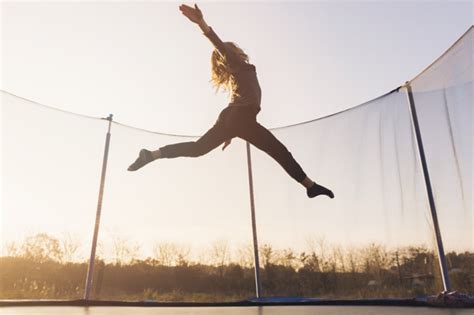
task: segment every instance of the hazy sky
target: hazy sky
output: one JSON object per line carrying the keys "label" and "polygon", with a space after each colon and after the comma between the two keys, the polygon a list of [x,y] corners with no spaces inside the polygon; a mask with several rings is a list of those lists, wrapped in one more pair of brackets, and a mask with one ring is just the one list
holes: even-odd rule
{"label": "hazy sky", "polygon": [[[197,26],[189,22],[178,10],[179,2],[1,2],[1,89],[38,102],[73,112],[100,117],[113,113],[116,121],[141,128],[168,133],[199,135],[208,129],[228,102],[225,94],[215,94],[210,83],[210,55],[213,48]],[[222,2],[201,2],[206,21],[224,41],[236,41],[249,55],[251,63],[255,63],[263,94],[260,122],[269,127],[287,125],[323,116],[360,104],[383,94],[413,78],[452,45],[473,24],[473,3],[449,1],[293,2]],[[167,240],[201,244],[218,239],[234,239],[243,243],[250,235],[247,177],[243,143],[236,141],[223,153],[218,150],[198,160],[162,161],[135,175],[124,171],[141,147],[151,148],[183,139],[162,137],[114,126],[102,225],[103,235],[117,235],[137,242]],[[2,130],[12,133],[4,137],[3,156],[4,205],[10,207],[3,214],[4,226],[13,222],[31,232],[48,230],[80,232],[90,236],[94,217],[105,131],[103,122],[82,119],[28,106],[9,98],[12,106],[5,109]],[[306,197],[280,168],[255,151],[257,202],[268,206],[258,208],[262,241],[283,240],[283,246],[301,244],[308,235],[326,235],[330,241],[348,244],[379,241],[391,245],[412,241],[416,243],[429,242],[429,226],[422,213],[401,215],[389,207],[383,212],[374,213],[375,207],[349,209],[344,202],[367,200],[375,205],[387,196],[356,195],[357,189],[348,177],[330,178],[320,169],[321,179],[350,192],[348,199],[340,198],[335,205],[325,200],[314,203],[293,196]],[[315,174],[318,169],[312,158],[338,161],[315,144],[306,149],[302,140],[281,134]],[[378,170],[369,158],[354,174],[353,180],[366,167],[379,177]],[[407,101],[396,98],[388,101],[385,113],[399,114],[394,104]],[[368,127],[360,125],[361,135],[373,136]],[[9,236],[23,234],[9,224]],[[406,162],[407,174],[411,174],[411,162]],[[424,202],[414,199],[411,208]],[[413,191],[423,192],[423,185],[415,187]],[[284,203],[275,197],[289,196]],[[337,209],[332,214],[322,209]],[[23,154],[25,148],[34,155]]]}
{"label": "hazy sky", "polygon": [[[200,135],[215,121],[218,112],[228,103],[226,94],[215,95],[210,83],[210,55],[213,48],[197,26],[187,21],[178,9],[179,2],[45,2],[2,3],[2,89],[39,102],[80,113],[103,117],[113,112],[117,121],[156,131]],[[285,125],[320,117],[364,102],[385,93],[412,78],[427,66],[464,33],[473,22],[473,1],[367,1],[304,1],[220,2],[212,1],[200,3],[207,21],[223,39],[237,42],[249,55],[257,70],[263,92],[261,122],[270,127]]]}

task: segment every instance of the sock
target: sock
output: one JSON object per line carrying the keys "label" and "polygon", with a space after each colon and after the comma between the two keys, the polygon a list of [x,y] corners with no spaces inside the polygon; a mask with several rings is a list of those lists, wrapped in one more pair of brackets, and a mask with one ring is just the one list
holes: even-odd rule
{"label": "sock", "polygon": [[334,195],[332,191],[327,188],[316,183],[314,183],[311,187],[307,189],[307,195],[309,198],[313,198],[319,195],[325,195],[332,199],[334,198]]}
{"label": "sock", "polygon": [[130,171],[135,171],[146,165],[154,160],[154,158],[151,151],[144,149],[142,149],[139,154],[139,156],[135,161],[135,162],[130,165],[128,169]]}

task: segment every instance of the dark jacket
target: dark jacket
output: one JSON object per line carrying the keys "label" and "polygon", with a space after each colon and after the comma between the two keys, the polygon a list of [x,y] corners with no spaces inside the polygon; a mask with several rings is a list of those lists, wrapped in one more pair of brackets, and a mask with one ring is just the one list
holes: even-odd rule
{"label": "dark jacket", "polygon": [[229,65],[232,70],[231,74],[234,76],[236,83],[236,89],[232,94],[230,106],[246,106],[251,107],[256,114],[260,111],[261,95],[261,89],[258,80],[255,66],[246,62],[239,56],[226,44],[225,45],[210,26],[210,31],[204,34],[212,43],[222,56],[224,56]]}

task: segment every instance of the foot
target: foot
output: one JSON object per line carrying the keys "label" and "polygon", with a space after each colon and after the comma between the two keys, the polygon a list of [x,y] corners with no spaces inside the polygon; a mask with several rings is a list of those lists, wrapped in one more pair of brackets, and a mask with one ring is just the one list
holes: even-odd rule
{"label": "foot", "polygon": [[144,149],[143,149],[139,152],[139,156],[135,161],[135,162],[128,167],[128,171],[135,171],[139,169],[149,163],[153,161],[154,159],[151,151]]}
{"label": "foot", "polygon": [[318,183],[313,183],[313,185],[307,189],[307,195],[309,198],[313,198],[319,195],[325,195],[332,199],[334,198],[334,195],[332,191],[323,186],[316,184]]}

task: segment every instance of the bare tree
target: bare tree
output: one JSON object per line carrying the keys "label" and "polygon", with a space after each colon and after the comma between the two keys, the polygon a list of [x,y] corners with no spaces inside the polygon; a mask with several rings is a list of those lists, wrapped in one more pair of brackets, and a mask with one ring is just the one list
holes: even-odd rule
{"label": "bare tree", "polygon": [[227,264],[230,260],[230,255],[228,243],[226,240],[218,240],[213,243],[211,251],[213,264],[218,267],[222,267]]}
{"label": "bare tree", "polygon": [[129,240],[120,236],[116,235],[112,238],[113,244],[114,256],[115,264],[120,265],[124,263],[129,262],[138,255],[139,250],[139,246],[136,244],[131,244]]}
{"label": "bare tree", "polygon": [[191,251],[190,246],[182,245],[174,243],[168,242],[162,242],[154,245],[153,250],[154,256],[157,260],[159,264],[166,266],[174,266],[179,265],[181,266],[189,264],[190,252]]}
{"label": "bare tree", "polygon": [[252,268],[254,265],[254,257],[253,246],[251,245],[243,245],[237,249],[238,264],[243,267],[246,268]]}
{"label": "bare tree", "polygon": [[49,260],[58,261],[63,261],[63,252],[61,248],[59,240],[45,233],[38,233],[38,234],[26,237],[25,240],[20,249],[21,255],[27,258],[42,262]]}
{"label": "bare tree", "polygon": [[260,257],[262,265],[265,268],[270,265],[274,263],[275,255],[274,251],[271,245],[269,244],[263,244],[260,248],[259,253],[260,251]]}
{"label": "bare tree", "polygon": [[174,258],[173,256],[174,254],[173,248],[171,243],[163,242],[165,243],[159,243],[154,245],[153,248],[153,253],[158,263],[158,264],[166,266],[171,266]]}
{"label": "bare tree", "polygon": [[295,254],[293,249],[289,248],[285,249],[284,249],[278,253],[278,263],[286,267],[297,269],[298,267],[297,259],[296,254]]}
{"label": "bare tree", "polygon": [[318,236],[316,237],[311,237],[306,240],[307,246],[309,248],[310,252],[314,252],[319,258],[319,268],[324,272],[328,272],[333,270],[334,266],[328,253],[330,245],[326,241],[324,236]]}
{"label": "bare tree", "polygon": [[177,255],[176,256],[175,265],[182,266],[187,266],[190,262],[190,255],[191,249],[189,245],[184,245],[182,244],[177,246],[176,251]]}
{"label": "bare tree", "polygon": [[70,233],[66,232],[67,233],[63,233],[63,236],[60,241],[61,243],[61,248],[63,252],[63,256],[64,261],[69,261],[69,262],[73,261],[77,258],[76,255],[81,245],[80,239],[76,236],[75,236]]}
{"label": "bare tree", "polygon": [[334,269],[344,273],[346,271],[345,269],[344,252],[343,248],[339,245],[333,245],[332,248],[333,257],[334,265]]}
{"label": "bare tree", "polygon": [[363,259],[365,272],[370,273],[374,276],[376,280],[381,281],[381,271],[388,268],[390,265],[390,255],[386,248],[380,245],[372,244],[362,250]]}
{"label": "bare tree", "polygon": [[16,242],[12,241],[13,242],[8,242],[5,247],[5,255],[8,256],[13,257],[20,256],[20,248],[18,244]]}
{"label": "bare tree", "polygon": [[346,257],[349,267],[350,272],[353,274],[355,274],[358,270],[358,258],[357,253],[358,251],[354,248],[349,248],[346,252]]}
{"label": "bare tree", "polygon": [[316,272],[321,272],[319,259],[318,257],[314,251],[312,251],[308,253],[304,252],[301,253],[299,259],[303,267],[304,268],[311,271]]}

